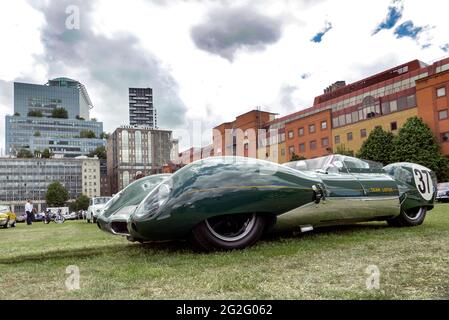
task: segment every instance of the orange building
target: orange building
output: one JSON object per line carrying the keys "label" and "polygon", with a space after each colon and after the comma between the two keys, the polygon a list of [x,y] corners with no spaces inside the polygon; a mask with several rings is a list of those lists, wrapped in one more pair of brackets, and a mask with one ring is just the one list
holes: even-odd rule
{"label": "orange building", "polygon": [[[212,148],[205,155],[199,150],[200,157],[205,157],[212,152],[216,156],[231,155],[254,157],[280,163],[289,162],[293,153],[309,159],[329,154],[342,145],[356,153],[374,128],[379,126],[396,134],[408,118],[418,115],[429,125],[440,143],[444,154],[449,157],[449,64],[449,57],[430,64],[427,64],[418,60],[414,60],[368,77],[350,84],[338,81],[325,89],[323,94],[315,97],[313,106],[277,119],[273,113],[257,110],[253,110],[238,116],[233,122],[226,122],[214,128]],[[199,152],[192,151],[190,159]]]}
{"label": "orange building", "polygon": [[287,154],[290,159],[294,152],[297,155],[304,157],[308,159],[323,156],[332,153],[331,115],[331,110],[325,110],[310,115],[298,118],[289,122],[287,121],[285,125],[286,141]]}
{"label": "orange building", "polygon": [[257,158],[258,140],[259,134],[265,132],[264,128],[265,124],[273,120],[274,120],[275,114],[268,112],[257,110],[253,110],[236,117],[234,121],[221,124],[213,129],[213,142],[214,154],[218,156],[229,155],[251,157]]}
{"label": "orange building", "polygon": [[442,152],[444,155],[449,156],[449,73],[449,68],[440,72],[419,80],[416,85],[418,105],[418,114],[429,126],[440,143]]}

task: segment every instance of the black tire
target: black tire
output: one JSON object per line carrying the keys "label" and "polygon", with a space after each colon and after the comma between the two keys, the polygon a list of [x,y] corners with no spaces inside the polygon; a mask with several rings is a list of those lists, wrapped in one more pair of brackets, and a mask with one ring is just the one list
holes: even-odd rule
{"label": "black tire", "polygon": [[87,218],[87,223],[91,223],[89,218],[88,220]]}
{"label": "black tire", "polygon": [[93,217],[93,223],[95,224],[97,222],[97,218]]}
{"label": "black tire", "polygon": [[16,222],[15,220],[11,226],[13,228],[17,227],[16,226]]}
{"label": "black tire", "polygon": [[9,225],[9,218],[6,222],[7,223],[3,226],[6,230],[9,226],[8,223]]}
{"label": "black tire", "polygon": [[392,219],[388,220],[387,219],[387,223],[391,226],[396,227],[404,227],[417,226],[422,224],[423,223],[426,216],[427,211],[427,207],[416,207],[406,211],[402,210],[401,211],[400,215]]}
{"label": "black tire", "polygon": [[255,214],[244,214],[240,215],[229,215],[210,218],[202,222],[193,229],[191,239],[195,246],[205,251],[225,250],[242,249],[251,246],[259,240],[265,230],[266,220],[262,216]]}

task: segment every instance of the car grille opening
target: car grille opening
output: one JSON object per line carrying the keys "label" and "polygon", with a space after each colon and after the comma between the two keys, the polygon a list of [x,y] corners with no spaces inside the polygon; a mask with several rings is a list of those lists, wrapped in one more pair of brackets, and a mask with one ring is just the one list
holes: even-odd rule
{"label": "car grille opening", "polygon": [[127,223],[125,222],[112,222],[111,224],[111,228],[115,233],[124,234],[129,234],[127,227]]}

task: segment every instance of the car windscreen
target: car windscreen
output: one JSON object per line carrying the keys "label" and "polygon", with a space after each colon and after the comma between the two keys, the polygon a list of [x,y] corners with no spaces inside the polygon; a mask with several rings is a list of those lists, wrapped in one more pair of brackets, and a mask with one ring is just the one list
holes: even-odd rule
{"label": "car windscreen", "polygon": [[308,171],[325,170],[327,166],[331,160],[331,156],[325,156],[323,157],[315,158],[313,159],[294,161],[283,164],[285,166],[295,169],[304,171]]}
{"label": "car windscreen", "polygon": [[384,173],[383,166],[381,163],[376,162],[368,160],[365,160],[347,156],[343,156],[343,163],[347,170],[351,173]]}
{"label": "car windscreen", "polygon": [[7,206],[0,206],[0,213],[8,213],[9,211],[9,207]]}
{"label": "car windscreen", "polygon": [[155,187],[170,176],[169,174],[162,174],[160,175],[156,175],[144,177],[137,180],[132,183],[113,197],[106,205],[103,210],[103,214],[106,218],[117,212],[121,209],[127,206],[137,206],[148,194]]}

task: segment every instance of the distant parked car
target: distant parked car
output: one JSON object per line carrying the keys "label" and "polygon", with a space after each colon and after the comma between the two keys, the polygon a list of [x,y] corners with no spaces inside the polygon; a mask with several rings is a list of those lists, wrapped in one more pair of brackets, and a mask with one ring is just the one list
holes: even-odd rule
{"label": "distant parked car", "polygon": [[9,206],[5,205],[0,205],[0,226],[4,228],[15,227],[16,225],[16,216],[11,210]]}
{"label": "distant parked car", "polygon": [[76,213],[78,212],[70,212],[72,213],[64,214],[63,216],[65,220],[73,220],[77,219],[78,214]]}
{"label": "distant parked car", "polygon": [[42,222],[45,218],[45,213],[43,212],[38,213],[34,214],[34,221],[37,222]]}
{"label": "distant parked car", "polygon": [[17,223],[21,223],[26,222],[27,217],[25,213],[23,213],[21,214],[16,216],[16,221]]}
{"label": "distant parked car", "polygon": [[439,202],[449,202],[449,182],[444,182],[446,183],[439,183],[437,187],[438,191],[436,199]]}
{"label": "distant parked car", "polygon": [[90,200],[90,201],[88,209],[86,215],[87,222],[89,223],[91,222],[96,223],[97,218],[99,214],[100,214],[102,209],[105,205],[111,198],[112,197],[95,197],[91,199]]}

